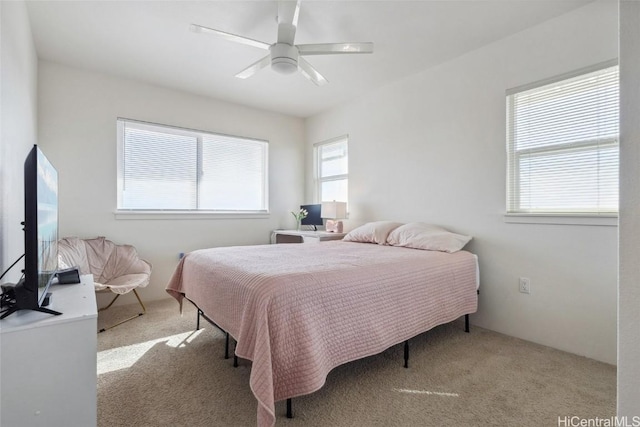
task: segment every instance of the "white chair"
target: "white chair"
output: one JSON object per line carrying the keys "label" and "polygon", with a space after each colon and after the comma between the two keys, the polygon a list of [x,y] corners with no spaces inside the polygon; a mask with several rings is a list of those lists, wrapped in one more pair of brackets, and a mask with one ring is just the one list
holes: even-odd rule
{"label": "white chair", "polygon": [[102,332],[147,313],[146,309],[138,294],[136,288],[148,286],[152,267],[150,263],[138,257],[136,249],[130,245],[118,245],[102,236],[92,239],[82,239],[75,237],[67,237],[58,241],[58,264],[61,269],[73,267],[77,267],[80,274],[92,274],[94,279],[94,285],[97,292],[105,292],[109,291],[115,294],[113,300],[106,306],[98,310],[102,311],[110,308],[120,295],[133,291],[142,309],[142,312],[104,328],[98,332]]}

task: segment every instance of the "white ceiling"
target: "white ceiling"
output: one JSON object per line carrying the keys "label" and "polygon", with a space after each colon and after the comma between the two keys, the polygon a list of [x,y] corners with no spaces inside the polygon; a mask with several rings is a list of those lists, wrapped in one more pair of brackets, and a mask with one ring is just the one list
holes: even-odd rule
{"label": "white ceiling", "polygon": [[583,5],[592,0],[521,0],[325,1],[311,0],[302,2],[295,43],[317,43],[371,41],[376,46],[372,55],[313,56],[307,58],[330,83],[321,87],[315,86],[298,73],[291,75],[280,75],[268,68],[245,80],[234,78],[235,74],[265,55],[265,51],[189,31],[189,24],[194,23],[270,43],[275,42],[277,31],[277,2],[272,1],[28,1],[28,7],[36,48],[40,58],[77,67],[116,75],[262,109],[303,117],[311,116],[381,86],[418,72]]}

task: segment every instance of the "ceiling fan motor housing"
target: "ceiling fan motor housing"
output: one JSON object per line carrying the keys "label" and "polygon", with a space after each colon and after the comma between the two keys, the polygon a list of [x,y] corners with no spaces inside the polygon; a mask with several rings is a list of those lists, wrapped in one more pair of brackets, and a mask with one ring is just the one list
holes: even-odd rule
{"label": "ceiling fan motor housing", "polygon": [[271,64],[272,69],[277,72],[283,74],[290,74],[296,72],[298,68],[298,49],[294,46],[284,43],[277,43],[270,46]]}

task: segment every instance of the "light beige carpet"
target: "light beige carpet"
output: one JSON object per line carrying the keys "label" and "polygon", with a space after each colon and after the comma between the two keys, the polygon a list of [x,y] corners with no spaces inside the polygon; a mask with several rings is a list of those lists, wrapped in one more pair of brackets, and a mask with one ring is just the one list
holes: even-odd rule
{"label": "light beige carpet", "polygon": [[[410,368],[403,369],[403,345],[395,346],[378,355],[338,367],[331,372],[324,387],[315,393],[293,400],[294,419],[286,419],[284,401],[276,404],[278,426],[558,426],[558,417],[604,418],[615,415],[616,369],[612,366],[472,326],[470,335],[463,332],[463,323],[459,321],[438,327],[411,340]],[[224,360],[224,335],[204,320],[200,331],[195,331],[196,310],[186,302],[184,315],[180,317],[177,302],[170,300],[148,303],[147,314],[98,335],[98,425],[102,427],[133,426],[254,426],[256,422],[256,401],[249,388],[250,362],[241,360],[238,368],[232,368],[232,358]],[[100,314],[98,328],[138,309],[132,305],[112,308]]]}

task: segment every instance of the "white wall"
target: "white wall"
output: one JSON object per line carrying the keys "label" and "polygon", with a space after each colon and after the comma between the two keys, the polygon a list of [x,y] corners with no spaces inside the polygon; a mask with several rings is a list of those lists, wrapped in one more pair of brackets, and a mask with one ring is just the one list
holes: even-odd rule
{"label": "white wall", "polygon": [[640,224],[640,119],[640,42],[640,2],[624,0],[620,4],[620,30],[621,104],[621,172],[620,241],[619,245],[620,263],[618,321],[618,416],[640,416],[640,329]]}
{"label": "white wall", "polygon": [[[178,253],[206,247],[268,243],[271,229],[293,226],[293,219],[288,212],[303,202],[303,187],[304,125],[301,119],[253,109],[169,89],[41,61],[39,68],[39,140],[42,148],[59,172],[60,235],[67,236],[94,237],[101,234],[116,242],[134,244],[141,256],[153,264],[151,285],[140,294],[144,300],[166,298],[164,289],[178,261]],[[117,201],[116,188],[116,117],[126,118],[269,140],[270,217],[265,219],[117,220],[114,216]],[[136,302],[134,297],[127,295],[123,302]]]}
{"label": "white wall", "polygon": [[[349,186],[350,218],[346,224],[348,229],[368,220],[423,221],[440,224],[475,237],[469,248],[480,256],[481,292],[478,312],[471,321],[480,326],[610,363],[616,363],[617,227],[515,224],[504,223],[506,175],[505,90],[617,57],[617,2],[597,2],[380,89],[357,100],[307,120],[306,186],[307,198],[313,197],[312,144],[343,134],[349,134]],[[519,276],[531,278],[532,294],[518,293]]]}
{"label": "white wall", "polygon": [[[23,167],[25,158],[32,146],[36,143],[37,127],[37,58],[29,24],[25,3],[21,1],[13,2],[1,1],[0,6],[0,66],[0,192],[1,196],[0,221],[0,273],[9,267],[24,251],[24,235],[20,224],[24,219],[24,201],[23,197],[24,179]],[[3,282],[17,282],[24,264],[21,260],[3,279]]]}

